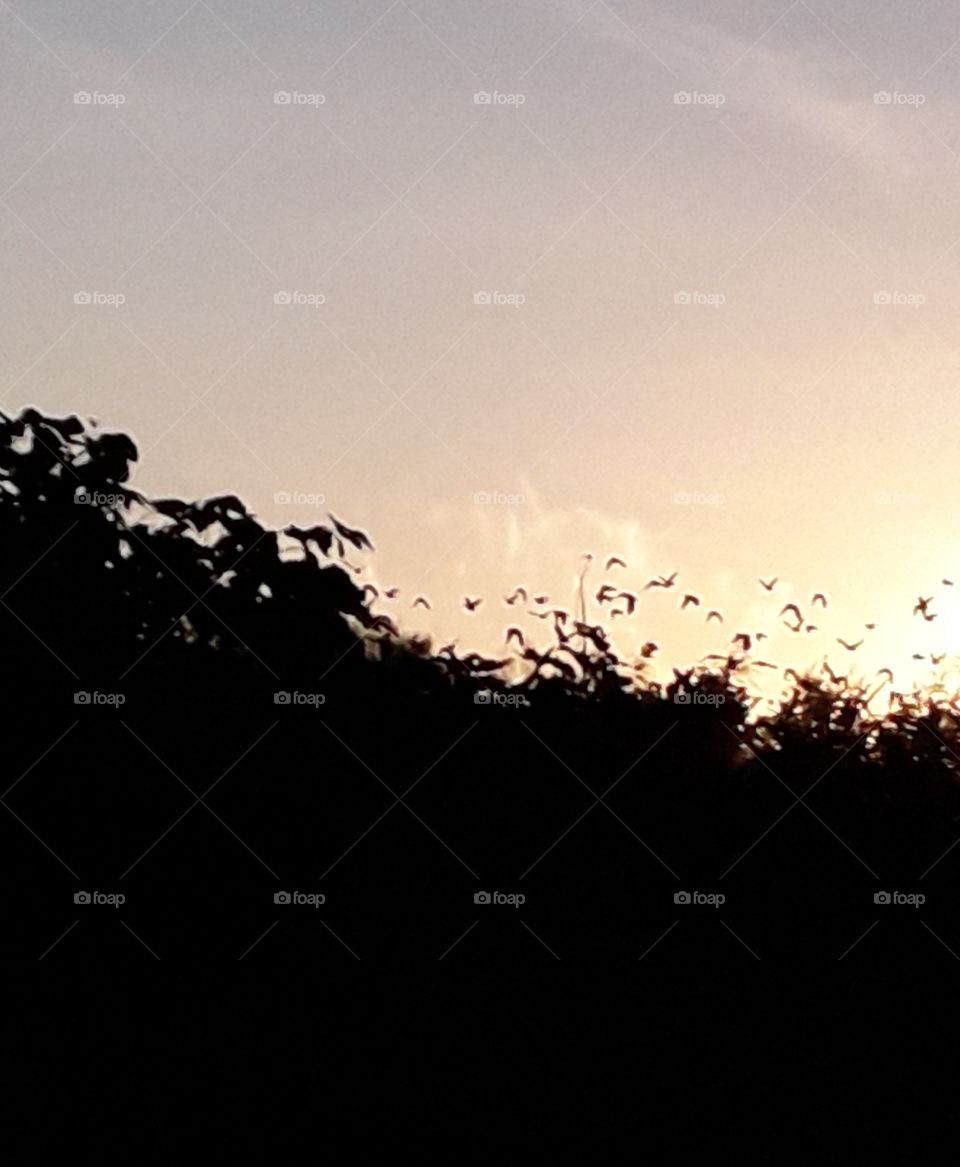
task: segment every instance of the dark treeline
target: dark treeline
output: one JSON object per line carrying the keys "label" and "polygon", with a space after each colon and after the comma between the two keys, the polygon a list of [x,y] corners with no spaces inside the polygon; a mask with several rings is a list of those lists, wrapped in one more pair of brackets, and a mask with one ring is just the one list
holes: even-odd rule
{"label": "dark treeline", "polygon": [[[370,546],[365,534],[333,518],[309,528],[266,529],[234,495],[197,502],[145,498],[129,484],[137,450],[130,438],[27,410],[0,423],[0,522],[4,724],[0,834],[6,887],[3,946],[14,959],[225,957],[274,962],[306,956],[332,964],[399,956],[461,962],[623,959],[662,962],[837,961],[878,918],[881,922],[845,960],[952,958],[920,922],[952,949],[960,947],[953,909],[960,813],[956,776],[960,739],[953,710],[918,699],[871,719],[864,691],[799,677],[776,715],[752,721],[749,697],[730,671],[690,671],[662,689],[644,681],[642,668],[617,658],[602,629],[582,627],[568,642],[526,657],[524,679],[507,683],[498,661],[433,649],[370,611],[354,565]],[[877,904],[879,891],[926,896],[921,907]],[[80,892],[125,897],[119,905],[74,903]],[[279,892],[324,898],[323,905],[274,903]],[[723,903],[676,904],[680,891],[724,898]],[[483,891],[524,900],[475,904]]]}

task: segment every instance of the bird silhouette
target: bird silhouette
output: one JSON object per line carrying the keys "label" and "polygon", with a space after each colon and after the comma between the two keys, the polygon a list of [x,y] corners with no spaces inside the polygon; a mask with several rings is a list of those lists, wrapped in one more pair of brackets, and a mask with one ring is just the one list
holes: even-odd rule
{"label": "bird silhouette", "polygon": [[954,581],[944,578],[941,583],[946,586],[954,586]]}
{"label": "bird silhouette", "polygon": [[675,580],[678,573],[675,570],[669,577],[661,575],[656,579],[650,580],[645,586],[645,590],[654,587],[658,587],[669,588],[674,586]]}
{"label": "bird silhouette", "polygon": [[889,682],[892,683],[894,678],[893,673],[889,668],[884,667],[877,671],[877,676],[884,675],[888,678]]}
{"label": "bird silhouette", "polygon": [[938,665],[942,662],[945,657],[946,653],[941,653],[940,655],[936,655],[931,654],[930,659],[934,665]]}
{"label": "bird silhouette", "polygon": [[819,601],[823,608],[827,608],[827,601],[825,595],[819,592],[812,596],[811,605],[816,605]]}
{"label": "bird silhouette", "polygon": [[418,595],[414,600],[411,607],[415,608],[419,606],[431,610],[431,604],[424,595]]}
{"label": "bird silhouette", "polygon": [[925,655],[920,653],[912,653],[912,659],[917,660],[926,660]]}
{"label": "bird silhouette", "polygon": [[598,603],[602,604],[613,598],[616,594],[616,589],[613,585],[607,584],[603,584],[594,597]]}
{"label": "bird silhouette", "polygon": [[525,646],[525,643],[522,631],[518,627],[512,626],[506,631],[505,642],[508,645],[512,639],[515,639],[521,648]]}
{"label": "bird silhouette", "polygon": [[710,610],[707,614],[705,622],[709,622],[712,618],[716,618],[720,623],[723,623],[723,616],[719,611],[715,610]]}
{"label": "bird silhouette", "polygon": [[920,595],[913,610],[913,615],[920,614],[926,615],[928,611],[928,606],[931,601],[932,603],[933,596],[925,598]]}
{"label": "bird silhouette", "polygon": [[778,581],[778,577],[773,577],[769,582],[759,578],[757,582],[767,591],[771,592]]}
{"label": "bird silhouette", "polygon": [[523,587],[517,587],[511,595],[504,598],[506,604],[512,606],[516,603],[518,598],[522,599],[525,604],[528,598],[527,593]]}
{"label": "bird silhouette", "polygon": [[733,638],[731,643],[740,643],[745,652],[749,652],[752,644],[752,641],[750,635],[745,633],[739,633]]}
{"label": "bird silhouette", "polygon": [[362,589],[363,594],[366,595],[369,591],[373,598],[377,598],[380,594],[377,588],[370,583],[366,583]]}
{"label": "bird silhouette", "polygon": [[659,645],[654,641],[649,641],[644,644],[640,650],[640,655],[644,658],[650,659],[658,649]]}
{"label": "bird silhouette", "polygon": [[463,597],[463,605],[466,610],[471,613],[475,612],[482,603],[483,601],[482,597],[473,598],[469,597]]}
{"label": "bird silhouette", "polygon": [[627,566],[626,562],[617,556],[612,556],[606,561],[605,570],[609,571],[614,565],[618,565],[621,567],[626,568]]}
{"label": "bird silhouette", "polygon": [[546,595],[535,596],[533,601],[535,604],[542,605],[548,602],[550,597]]}
{"label": "bird silhouette", "polygon": [[802,615],[796,604],[791,603],[784,606],[784,608],[780,611],[779,615],[782,616],[787,613],[792,611],[795,615],[798,621],[802,623]]}
{"label": "bird silhouette", "polygon": [[699,608],[700,602],[699,598],[692,594],[688,593],[684,595],[680,608],[684,610],[691,604]]}
{"label": "bird silhouette", "polygon": [[632,615],[635,609],[637,601],[637,597],[632,593],[625,591],[621,591],[615,598],[624,600],[627,607],[627,614]]}
{"label": "bird silhouette", "polygon": [[868,630],[875,630],[877,626],[876,623],[868,623],[863,626]]}
{"label": "bird silhouette", "polygon": [[818,630],[818,626],[811,624],[807,624],[804,630],[808,633],[812,633]]}
{"label": "bird silhouette", "polygon": [[837,638],[837,643],[841,645],[849,651],[856,651],[865,641],[862,639],[852,644],[847,642],[841,638]]}
{"label": "bird silhouette", "polygon": [[394,586],[384,591],[384,597],[389,600],[394,600],[398,595],[400,590],[399,587]]}

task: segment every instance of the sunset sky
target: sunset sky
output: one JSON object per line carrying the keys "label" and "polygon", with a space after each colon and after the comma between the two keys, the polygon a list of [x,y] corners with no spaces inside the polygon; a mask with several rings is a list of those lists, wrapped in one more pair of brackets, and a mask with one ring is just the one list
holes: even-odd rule
{"label": "sunset sky", "polygon": [[[0,0],[0,266],[0,402],[77,413],[133,434],[142,452],[135,483],[150,494],[195,497],[234,491],[269,525],[321,520],[326,510],[372,534],[371,578],[404,589],[392,611],[404,626],[491,649],[509,621],[499,598],[520,582],[569,608],[582,552],[596,555],[592,592],[607,578],[639,591],[651,575],[675,571],[704,607],[677,613],[678,590],[646,592],[637,615],[617,624],[626,654],[653,636],[670,664],[721,650],[735,632],[770,628],[769,658],[781,664],[897,665],[899,682],[929,674],[911,653],[960,649],[960,552],[955,420],[960,374],[960,14],[951,3],[573,0],[276,0],[158,0],[150,5]],[[780,606],[822,589],[831,601],[815,635],[776,632]],[[911,615],[918,594],[936,596],[931,624]],[[475,617],[461,612],[463,594],[489,597]],[[630,566],[608,578],[601,561],[614,553]],[[281,495],[323,496],[323,506],[274,501]],[[727,614],[723,628],[703,625],[710,606]],[[434,612],[408,609],[417,592],[431,597]],[[759,575],[781,577],[771,596],[755,583]],[[856,658],[835,643],[868,638]]]}

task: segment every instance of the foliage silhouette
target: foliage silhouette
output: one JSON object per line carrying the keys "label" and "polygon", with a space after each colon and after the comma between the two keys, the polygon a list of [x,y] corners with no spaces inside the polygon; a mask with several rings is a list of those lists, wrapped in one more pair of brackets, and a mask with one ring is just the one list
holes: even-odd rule
{"label": "foliage silhouette", "polygon": [[[794,673],[779,710],[756,718],[739,670],[749,653],[731,656],[719,670],[678,670],[667,686],[647,679],[648,659],[621,660],[602,626],[575,621],[546,648],[523,646],[507,662],[433,646],[372,612],[350,557],[373,549],[365,533],[334,518],[309,528],[268,529],[232,494],[198,502],[147,498],[129,483],[138,452],[131,438],[26,409],[15,419],[0,415],[0,537],[3,553],[5,761],[1,842],[9,881],[23,892],[5,905],[7,950],[35,955],[70,922],[71,894],[81,885],[124,890],[149,948],[177,954],[243,953],[274,919],[273,893],[282,886],[329,890],[345,952],[318,927],[295,941],[350,960],[353,951],[440,955],[472,918],[472,895],[482,885],[526,890],[541,929],[560,948],[635,958],[674,918],[673,892],[681,886],[727,889],[756,945],[791,959],[836,959],[870,915],[875,888],[955,881],[960,711],[948,696],[903,695],[885,717],[873,713],[866,687]],[[93,955],[104,947],[143,956],[102,913],[70,943]],[[77,693],[123,694],[121,706],[77,705]],[[322,705],[277,704],[277,693],[322,694]],[[720,960],[741,960],[744,953],[719,935]],[[289,956],[289,939],[272,939],[264,957]],[[674,943],[692,957],[690,939]]]}

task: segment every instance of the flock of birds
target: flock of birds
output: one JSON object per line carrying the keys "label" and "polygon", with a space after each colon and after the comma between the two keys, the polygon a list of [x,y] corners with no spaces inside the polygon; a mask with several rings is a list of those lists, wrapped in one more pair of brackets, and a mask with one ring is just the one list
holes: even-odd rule
{"label": "flock of birds", "polygon": [[[580,572],[576,614],[573,618],[568,607],[550,606],[551,598],[548,594],[534,594],[519,585],[501,599],[505,607],[525,611],[528,616],[544,621],[553,620],[553,633],[561,644],[567,643],[572,635],[596,637],[600,627],[589,624],[585,579],[594,556],[587,554]],[[810,619],[816,610],[826,610],[829,605],[826,593],[818,591],[811,596],[805,614],[797,600],[788,600],[777,614],[781,624],[792,633],[805,636],[819,631],[819,626]],[[595,603],[609,612],[610,621],[632,617],[637,611],[641,596],[609,580],[600,585],[593,597]],[[643,585],[642,591],[677,589],[679,611],[704,608],[704,623],[725,624],[724,614],[717,608],[706,608],[697,594],[681,589],[678,584],[678,570],[666,575],[657,574]],[[723,661],[730,669],[744,665],[743,658],[760,642],[768,638],[768,633],[738,631],[730,640],[730,652],[705,655],[703,661]],[[504,645],[516,644],[525,656],[530,652],[523,629],[514,622],[505,629]],[[912,614],[928,623],[937,619],[938,613],[931,611],[934,596],[918,596]],[[367,582],[362,591],[371,597],[394,601],[400,595],[397,587],[381,590]],[[862,635],[857,639],[836,636],[836,643],[848,653],[856,653],[867,639]],[[485,597],[466,595],[460,600],[467,614],[475,614],[485,602]],[[625,571],[629,565],[622,557],[613,554],[605,562],[604,571],[608,576],[617,569]],[[639,657],[649,661],[660,648],[656,641],[648,640],[639,650]],[[774,594],[780,577],[767,578],[758,578],[756,582],[766,593]],[[417,594],[410,607],[432,610],[431,602],[424,594]],[[755,668],[776,669],[777,665],[765,660],[751,660],[750,665]],[[822,668],[835,683],[847,681],[830,670],[825,657]],[[928,656],[934,665],[940,664],[946,653]],[[880,669],[877,675],[884,675],[892,683],[893,675],[890,669]],[[877,623],[869,622],[862,627],[870,633],[877,628]],[[927,660],[926,654],[914,653],[913,660]],[[952,580],[942,579],[943,586],[955,586]],[[798,677],[794,670],[786,669],[784,675]],[[453,643],[440,651],[454,651]]]}

